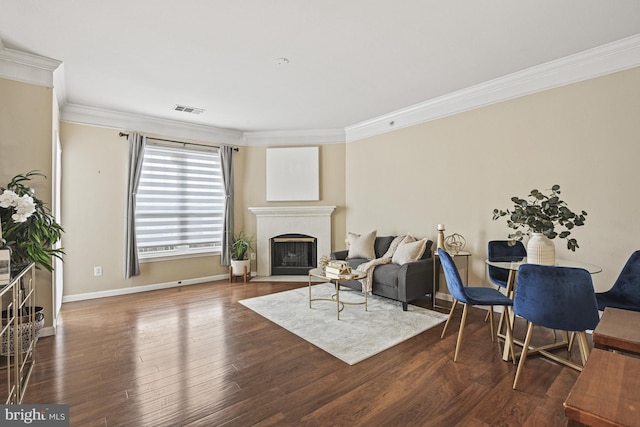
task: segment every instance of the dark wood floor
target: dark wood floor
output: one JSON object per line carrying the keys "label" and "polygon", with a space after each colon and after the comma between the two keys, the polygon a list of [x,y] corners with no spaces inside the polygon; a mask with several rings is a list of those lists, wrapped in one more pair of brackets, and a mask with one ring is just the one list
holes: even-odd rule
{"label": "dark wood floor", "polygon": [[[37,346],[37,363],[23,403],[70,404],[71,426],[296,426],[300,425],[337,426],[499,426],[566,426],[562,404],[579,373],[542,358],[529,357],[517,391],[511,389],[516,366],[501,360],[498,344],[492,344],[482,310],[472,308],[465,331],[462,353],[457,363],[452,362],[459,317],[452,323],[445,339],[440,340],[441,325],[351,367],[237,303],[242,299],[300,287],[302,283],[214,283],[63,304],[57,336],[41,338]],[[524,324],[517,324],[516,335],[524,335]],[[551,335],[542,331],[535,339],[549,339]]]}

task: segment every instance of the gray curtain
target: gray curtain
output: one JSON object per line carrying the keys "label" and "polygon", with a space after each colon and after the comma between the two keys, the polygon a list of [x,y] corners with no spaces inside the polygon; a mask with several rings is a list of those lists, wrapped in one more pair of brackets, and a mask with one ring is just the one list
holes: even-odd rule
{"label": "gray curtain", "polygon": [[125,278],[130,278],[140,274],[135,226],[136,195],[140,177],[146,142],[146,137],[136,133],[130,133],[128,137],[129,150],[127,192],[126,219]]}
{"label": "gray curtain", "polygon": [[230,265],[230,250],[229,246],[232,241],[234,233],[234,189],[233,166],[233,159],[234,151],[233,147],[227,146],[222,146],[219,150],[224,188],[225,200],[224,214],[221,255],[221,265],[226,266]]}

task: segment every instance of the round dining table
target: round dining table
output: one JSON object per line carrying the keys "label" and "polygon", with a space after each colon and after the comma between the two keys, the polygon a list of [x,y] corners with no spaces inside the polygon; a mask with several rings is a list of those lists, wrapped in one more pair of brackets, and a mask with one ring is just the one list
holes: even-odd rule
{"label": "round dining table", "polygon": [[[510,258],[489,260],[485,260],[485,264],[495,267],[509,270],[509,275],[507,280],[506,295],[512,299],[515,290],[517,273],[520,266],[527,263],[526,257],[518,259]],[[591,274],[595,274],[601,272],[602,268],[596,265],[573,260],[557,259],[554,266],[561,267],[581,268],[586,270]],[[510,328],[507,328],[506,334],[501,333],[501,328],[504,317],[504,313],[500,317],[498,328],[498,336],[505,339],[505,344],[503,349],[503,360],[508,361],[509,359],[510,346],[506,343],[513,339],[511,336]],[[537,349],[529,349],[530,352],[538,352],[544,355],[548,355],[547,350],[560,346],[568,344],[565,333],[565,341],[547,346]],[[508,312],[508,320],[513,326],[514,316],[513,312]],[[514,339],[514,344],[522,345],[522,343]],[[578,367],[569,365],[572,367],[576,368]]]}

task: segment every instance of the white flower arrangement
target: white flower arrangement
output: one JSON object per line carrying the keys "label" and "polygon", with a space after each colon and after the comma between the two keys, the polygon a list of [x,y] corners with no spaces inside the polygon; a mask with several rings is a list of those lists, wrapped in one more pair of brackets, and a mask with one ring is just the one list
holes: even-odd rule
{"label": "white flower arrangement", "polygon": [[25,222],[36,210],[35,204],[33,198],[26,194],[22,196],[17,195],[16,193],[6,188],[0,196],[0,208],[8,209],[13,208],[15,212],[11,215],[11,219],[15,222]]}
{"label": "white flower arrangement", "polygon": [[24,174],[19,174],[13,177],[6,187],[0,187],[0,247],[10,248],[11,254],[11,265],[18,267],[32,262],[36,264],[37,268],[43,267],[50,272],[53,271],[53,257],[62,260],[63,248],[53,246],[60,240],[64,230],[46,205],[36,195],[34,190],[28,183],[35,177],[47,178],[38,171],[31,171]]}

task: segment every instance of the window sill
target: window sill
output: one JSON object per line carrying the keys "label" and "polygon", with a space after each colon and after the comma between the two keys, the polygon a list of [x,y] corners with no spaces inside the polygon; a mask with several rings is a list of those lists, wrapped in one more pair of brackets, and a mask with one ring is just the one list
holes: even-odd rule
{"label": "window sill", "polygon": [[200,252],[176,253],[166,253],[150,255],[147,255],[143,258],[139,257],[139,264],[155,262],[170,261],[182,259],[197,258],[215,256],[220,256],[222,252],[218,251],[202,251]]}

